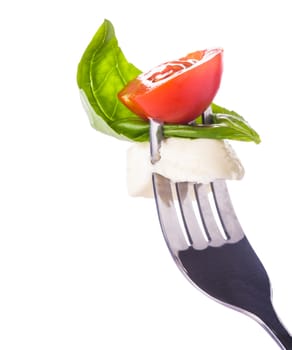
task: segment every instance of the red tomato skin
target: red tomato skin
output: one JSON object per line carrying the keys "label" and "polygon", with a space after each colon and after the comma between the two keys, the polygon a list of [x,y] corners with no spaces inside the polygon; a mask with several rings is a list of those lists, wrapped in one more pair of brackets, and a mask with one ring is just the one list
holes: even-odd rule
{"label": "red tomato skin", "polygon": [[[202,62],[199,61],[189,68],[181,71],[181,73],[167,79],[162,79],[157,83],[152,84],[148,82],[145,83],[145,76],[143,73],[127,85],[118,95],[119,99],[135,113],[143,118],[152,118],[161,122],[170,123],[185,124],[192,121],[199,116],[206,110],[213,100],[220,86],[223,69],[223,49],[213,49],[214,53],[210,58]],[[177,62],[192,58],[202,58],[207,50],[192,53],[181,59],[173,62]]]}

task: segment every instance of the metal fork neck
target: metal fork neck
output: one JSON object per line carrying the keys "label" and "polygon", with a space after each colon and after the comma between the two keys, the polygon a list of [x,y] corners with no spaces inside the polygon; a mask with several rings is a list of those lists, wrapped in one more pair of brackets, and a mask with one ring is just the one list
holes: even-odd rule
{"label": "metal fork neck", "polygon": [[283,350],[292,350],[292,338],[291,336],[281,322],[278,317],[271,302],[269,304],[267,301],[265,310],[261,310],[263,311],[258,315],[263,322],[264,322],[263,326],[274,339]]}

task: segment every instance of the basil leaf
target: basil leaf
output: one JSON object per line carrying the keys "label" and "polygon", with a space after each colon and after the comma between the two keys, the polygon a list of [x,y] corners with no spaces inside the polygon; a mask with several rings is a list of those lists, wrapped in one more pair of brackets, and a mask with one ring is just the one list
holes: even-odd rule
{"label": "basil leaf", "polygon": [[[252,141],[256,143],[260,143],[260,138],[256,131],[252,129],[246,121],[234,111],[229,114],[214,113],[214,109],[217,110],[217,106],[221,111],[221,107],[214,104],[212,104],[212,124],[209,125],[197,124],[193,126],[189,125],[164,125],[164,137],[202,138],[221,139],[225,139],[241,141]],[[224,107],[222,110],[226,110]]]}
{"label": "basil leaf", "polygon": [[[99,131],[118,138],[136,141],[144,141],[149,140],[149,122],[141,118],[133,113],[119,101],[117,95],[127,83],[142,72],[132,64],[128,62],[120,48],[115,33],[114,28],[110,21],[105,20],[92,39],[85,51],[78,66],[77,77],[77,83],[80,89],[82,102],[89,117],[92,126]],[[225,139],[260,142],[260,137],[240,115],[233,111],[230,111],[213,103],[212,106],[213,115],[212,113],[213,123],[210,125],[204,125],[200,124],[200,118],[197,119],[195,125],[182,125],[164,124],[164,136],[169,137]]]}
{"label": "basil leaf", "polygon": [[[164,124],[163,130],[165,137],[171,137],[192,138],[190,139],[198,138],[225,139],[243,141],[252,141],[256,143],[260,143],[260,137],[248,124],[243,118],[234,112],[229,113],[235,113],[235,115],[229,114],[230,115],[222,114],[212,114],[212,124],[208,125],[199,124],[191,125],[182,125]],[[134,141],[147,141],[149,138],[149,123],[142,120],[136,120],[126,119],[124,120],[119,120],[114,123],[114,126],[117,131],[122,133],[125,129],[130,130]],[[220,108],[219,106],[215,106]]]}
{"label": "basil leaf", "polygon": [[119,133],[112,127],[112,123],[120,119],[125,119],[138,120],[141,118],[134,114],[118,100],[117,93],[125,86],[127,82],[135,78],[140,72],[136,67],[128,62],[122,52],[118,45],[113,26],[110,21],[105,20],[90,42],[84,53],[78,66],[77,77],[77,83],[81,91],[81,95],[82,101],[87,112],[92,126],[98,130],[113,136],[119,137],[121,134],[132,140],[131,130],[124,129]]}

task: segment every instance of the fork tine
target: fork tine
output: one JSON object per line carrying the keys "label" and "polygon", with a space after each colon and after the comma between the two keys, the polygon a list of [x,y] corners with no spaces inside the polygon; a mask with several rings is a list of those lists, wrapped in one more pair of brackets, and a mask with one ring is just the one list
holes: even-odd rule
{"label": "fork tine", "polygon": [[[162,231],[166,242],[175,259],[178,259],[178,252],[181,250],[186,250],[189,246],[189,242],[187,242],[186,238],[181,228],[174,202],[172,191],[171,181],[168,179],[156,173],[152,173],[152,179],[154,194],[157,210]],[[151,118],[150,119],[150,145],[151,161],[154,165],[160,158],[160,149],[163,136],[163,124]]]}
{"label": "fork tine", "polygon": [[175,255],[181,250],[185,250],[189,247],[189,243],[188,243],[182,230],[178,218],[177,213],[174,202],[170,180],[158,174],[153,173],[152,177],[155,199],[160,223],[163,234],[167,244],[171,252]]}
{"label": "fork tine", "polygon": [[204,227],[207,235],[210,241],[209,245],[215,247],[220,246],[226,243],[225,239],[222,235],[219,229],[213,213],[213,211],[208,198],[208,189],[206,184],[196,184],[194,185],[198,206],[202,221]]}
{"label": "fork tine", "polygon": [[245,235],[237,217],[231,201],[226,183],[224,180],[217,180],[210,184],[211,186],[214,197],[214,199],[220,220],[225,233],[228,237],[230,243],[236,242],[243,238]]}
{"label": "fork tine", "polygon": [[208,239],[205,238],[204,234],[201,229],[196,217],[193,206],[192,201],[192,195],[191,190],[194,191],[193,187],[190,183],[184,182],[179,182],[181,183],[176,183],[176,187],[177,195],[182,216],[186,231],[190,241],[194,248],[200,250],[205,249],[208,245]]}

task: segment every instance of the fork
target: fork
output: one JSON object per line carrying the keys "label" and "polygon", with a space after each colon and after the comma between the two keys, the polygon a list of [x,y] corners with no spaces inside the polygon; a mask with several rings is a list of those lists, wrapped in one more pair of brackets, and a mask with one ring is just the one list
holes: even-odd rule
{"label": "fork", "polygon": [[[154,194],[160,225],[168,248],[176,264],[183,274],[194,286],[213,299],[225,305],[243,313],[257,321],[272,337],[281,349],[292,349],[292,337],[279,319],[272,304],[270,280],[265,269],[245,235],[234,210],[225,181],[220,179],[214,181],[208,184],[180,182],[174,184],[168,179],[154,172],[152,178]],[[153,164],[160,159],[160,147],[163,136],[163,124],[150,118],[150,144],[151,160]],[[203,113],[203,123],[210,123],[211,110],[210,108]]]}

